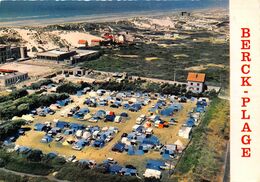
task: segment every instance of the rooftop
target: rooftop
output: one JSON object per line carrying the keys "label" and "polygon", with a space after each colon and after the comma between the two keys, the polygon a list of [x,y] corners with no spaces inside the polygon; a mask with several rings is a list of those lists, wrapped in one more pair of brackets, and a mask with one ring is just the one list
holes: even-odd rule
{"label": "rooftop", "polygon": [[88,41],[86,40],[80,40],[79,39],[78,44],[84,44],[84,45],[88,43]]}
{"label": "rooftop", "polygon": [[58,57],[58,56],[73,52],[75,51],[69,51],[55,50],[50,50],[48,51],[39,53],[36,55],[43,56]]}
{"label": "rooftop", "polygon": [[14,72],[16,73],[7,74],[9,75],[0,76],[0,80],[3,80],[11,78],[18,76],[24,75],[28,73]]}
{"label": "rooftop", "polygon": [[207,76],[203,73],[199,73],[189,72],[188,74],[187,81],[200,82],[205,82],[205,76]]}
{"label": "rooftop", "polygon": [[0,72],[3,73],[14,73],[19,71],[16,70],[4,69],[0,69]]}

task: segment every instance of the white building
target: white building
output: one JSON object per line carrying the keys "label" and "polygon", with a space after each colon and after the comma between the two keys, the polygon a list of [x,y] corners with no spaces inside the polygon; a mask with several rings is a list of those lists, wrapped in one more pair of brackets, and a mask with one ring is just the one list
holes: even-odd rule
{"label": "white building", "polygon": [[188,80],[187,89],[187,90],[192,91],[194,93],[200,93],[204,91],[205,77],[207,76],[203,73],[194,73],[190,72],[189,74],[188,72],[187,82]]}

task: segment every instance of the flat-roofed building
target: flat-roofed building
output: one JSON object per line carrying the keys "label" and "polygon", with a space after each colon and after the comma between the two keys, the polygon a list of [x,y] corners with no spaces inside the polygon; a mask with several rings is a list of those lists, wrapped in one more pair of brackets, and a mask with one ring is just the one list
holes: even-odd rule
{"label": "flat-roofed building", "polygon": [[0,86],[4,87],[13,85],[14,84],[21,82],[28,79],[28,73],[23,73],[19,72],[16,70],[0,69]]}
{"label": "flat-roofed building", "polygon": [[78,53],[75,51],[71,51],[67,50],[69,51],[55,50],[48,50],[50,51],[40,52],[42,53],[37,53],[37,59],[43,60],[60,61],[64,61],[66,59],[70,59],[70,57],[75,55]]}
{"label": "flat-roofed building", "polygon": [[71,65],[82,61],[87,61],[95,59],[99,57],[100,56],[100,52],[95,50],[78,49],[76,49],[77,54],[71,57],[67,61],[67,58],[65,61],[66,63]]}
{"label": "flat-roofed building", "polygon": [[45,52],[37,53],[37,60],[50,61],[54,61],[58,62],[60,61],[70,65],[83,61],[91,60],[99,57],[101,52],[93,50],[89,50],[82,48],[80,49],[72,49],[67,51],[59,50],[50,50]]}

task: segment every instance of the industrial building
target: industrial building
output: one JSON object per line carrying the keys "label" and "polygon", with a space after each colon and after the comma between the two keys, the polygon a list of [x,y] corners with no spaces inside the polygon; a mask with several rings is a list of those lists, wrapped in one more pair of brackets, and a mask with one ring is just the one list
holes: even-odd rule
{"label": "industrial building", "polygon": [[0,69],[0,86],[5,87],[5,86],[9,86],[23,81],[28,79],[28,73],[23,73],[19,72],[16,70]]}
{"label": "industrial building", "polygon": [[6,62],[10,62],[16,60],[23,60],[28,58],[27,53],[27,48],[25,47],[21,47],[5,45],[0,45],[0,64],[2,64]]}

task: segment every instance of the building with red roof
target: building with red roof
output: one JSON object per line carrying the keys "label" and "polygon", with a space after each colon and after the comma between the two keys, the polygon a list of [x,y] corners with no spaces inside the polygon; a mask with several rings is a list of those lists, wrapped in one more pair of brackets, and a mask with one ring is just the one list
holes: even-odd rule
{"label": "building with red roof", "polygon": [[187,81],[188,82],[187,86],[187,90],[192,91],[194,93],[200,93],[204,91],[204,87],[206,76],[206,74],[202,73],[189,72],[188,74]]}

